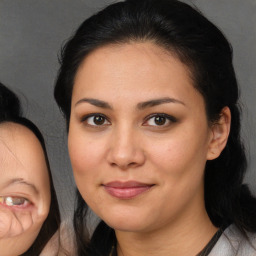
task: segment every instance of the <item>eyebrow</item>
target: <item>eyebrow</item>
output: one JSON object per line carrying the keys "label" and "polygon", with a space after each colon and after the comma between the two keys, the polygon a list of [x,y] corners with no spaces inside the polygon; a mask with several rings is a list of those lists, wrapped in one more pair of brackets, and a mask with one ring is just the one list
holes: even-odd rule
{"label": "eyebrow", "polygon": [[14,184],[21,184],[29,187],[33,189],[36,194],[39,194],[39,192],[35,185],[24,180],[25,179],[19,178],[13,178],[15,179],[11,179],[8,183],[7,186],[10,186]]}
{"label": "eyebrow", "polygon": [[[152,107],[163,104],[168,103],[176,103],[181,104],[185,106],[185,103],[177,99],[166,97],[162,97],[164,98],[154,99],[143,102],[137,104],[137,108],[140,110],[144,109],[148,107]],[[83,98],[76,102],[75,106],[77,106],[77,105],[85,102],[95,106],[98,107],[108,109],[112,109],[111,105],[108,103],[104,101],[92,98]]]}
{"label": "eyebrow", "polygon": [[152,107],[163,104],[168,103],[176,103],[181,104],[185,106],[185,103],[179,100],[173,98],[165,97],[164,98],[154,99],[148,101],[142,102],[137,104],[137,108],[141,110],[142,109],[144,109],[148,107]]}
{"label": "eyebrow", "polygon": [[76,101],[75,107],[76,106],[79,104],[86,102],[97,107],[108,109],[112,109],[112,108],[109,103],[106,102],[101,100],[90,98],[84,98],[80,99],[77,103]]}

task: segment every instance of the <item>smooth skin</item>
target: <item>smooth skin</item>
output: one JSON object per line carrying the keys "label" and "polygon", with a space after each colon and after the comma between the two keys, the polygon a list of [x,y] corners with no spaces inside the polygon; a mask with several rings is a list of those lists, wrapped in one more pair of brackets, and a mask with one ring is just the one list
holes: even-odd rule
{"label": "smooth skin", "polygon": [[[132,43],[105,46],[98,49],[85,58],[76,75],[72,97],[71,115],[68,138],[69,153],[77,186],[83,198],[96,214],[115,230],[118,242],[118,255],[132,256],[165,255],[195,255],[200,252],[217,230],[211,222],[206,212],[204,202],[204,170],[206,161],[217,158],[227,143],[231,119],[229,108],[223,108],[219,122],[210,125],[207,118],[203,96],[194,88],[189,69],[174,56],[152,42]],[[110,194],[105,185],[114,181],[122,182],[134,181],[146,184],[151,188],[136,196],[128,199],[118,198]]]}
{"label": "smooth skin", "polygon": [[50,182],[47,167],[43,150],[40,143],[32,131],[22,125],[10,122],[0,124],[0,172],[1,176],[0,185],[0,248],[1,256],[16,256],[21,254],[28,250],[36,238],[48,214],[50,205]]}

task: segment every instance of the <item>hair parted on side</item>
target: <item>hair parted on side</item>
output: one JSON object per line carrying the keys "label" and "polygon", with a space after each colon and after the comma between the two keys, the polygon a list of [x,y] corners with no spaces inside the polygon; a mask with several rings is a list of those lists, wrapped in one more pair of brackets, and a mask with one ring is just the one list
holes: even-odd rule
{"label": "hair parted on side", "polygon": [[[225,106],[230,108],[232,119],[230,134],[226,147],[218,158],[207,162],[205,170],[205,201],[206,209],[211,220],[216,227],[223,227],[233,223],[242,231],[256,231],[256,222],[255,218],[256,206],[256,200],[251,194],[247,186],[243,184],[243,180],[247,165],[245,151],[240,136],[240,121],[239,90],[232,62],[232,48],[222,32],[198,11],[187,4],[176,0],[126,0],[128,1],[114,3],[84,21],[73,36],[62,49],[60,60],[60,68],[55,86],[54,96],[66,119],[67,129],[69,125],[72,91],[77,70],[88,54],[100,47],[111,44],[125,44],[135,42],[150,41],[170,52],[188,67],[196,89],[202,94],[205,102],[209,125],[219,119],[221,111]],[[99,246],[96,241],[108,241],[109,237],[113,237],[111,230],[102,221],[95,232],[89,250],[86,246],[87,242],[84,235],[85,231],[87,206],[78,191],[77,211],[74,216],[74,222],[77,233],[78,255],[97,249],[97,253],[92,255],[106,255],[110,250],[110,244]],[[109,236],[103,236],[104,231]]]}

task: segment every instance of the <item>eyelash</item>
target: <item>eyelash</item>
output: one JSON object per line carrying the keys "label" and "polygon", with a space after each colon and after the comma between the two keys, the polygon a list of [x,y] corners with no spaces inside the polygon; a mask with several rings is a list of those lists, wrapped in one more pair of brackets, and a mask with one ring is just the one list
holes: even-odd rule
{"label": "eyelash", "polygon": [[[165,127],[169,125],[170,125],[170,123],[174,123],[177,122],[177,119],[174,117],[170,115],[163,113],[156,113],[152,114],[146,117],[144,123],[143,121],[143,126],[147,126],[147,125],[146,123],[150,121],[148,120],[155,118],[155,122],[157,117],[158,118],[159,117],[164,119],[164,124],[158,124],[152,125],[148,125],[149,126]],[[166,121],[170,121],[169,122],[169,124],[166,124]]]}
{"label": "eyelash", "polygon": [[[0,204],[1,204],[11,207],[25,207],[31,204],[31,202],[27,199],[22,197],[12,196],[0,196]],[[21,201],[21,202],[17,204],[17,201]]]}
{"label": "eyelash", "polygon": [[[165,127],[169,125],[166,125],[166,121],[170,121],[168,122],[173,123],[177,122],[177,119],[174,117],[170,115],[163,113],[155,113],[150,115],[145,118],[142,125],[145,126],[152,126]],[[106,126],[111,124],[107,117],[105,115],[98,113],[93,113],[95,114],[90,114],[85,116],[81,118],[81,122],[86,122],[88,126],[95,127],[99,127]],[[164,119],[164,123],[162,124],[148,125],[146,124],[150,119],[155,118],[155,119],[159,117],[163,119]],[[101,120],[102,124],[95,124],[95,118],[98,118],[96,117],[103,119]],[[93,118],[93,120],[94,124],[89,124],[88,122],[89,118]],[[106,125],[105,122],[108,122]]]}
{"label": "eyelash", "polygon": [[95,114],[90,114],[82,117],[81,120],[81,122],[86,122],[88,126],[95,127],[96,125],[96,127],[98,126],[99,127],[104,125],[104,123],[100,125],[95,124],[93,125],[94,124],[89,124],[88,121],[89,118],[94,118],[93,122],[94,120],[95,122],[95,118],[98,117],[103,118],[104,122],[106,122],[106,120],[109,124],[106,125],[108,125],[111,123],[109,121],[105,115],[98,113],[93,113]]}

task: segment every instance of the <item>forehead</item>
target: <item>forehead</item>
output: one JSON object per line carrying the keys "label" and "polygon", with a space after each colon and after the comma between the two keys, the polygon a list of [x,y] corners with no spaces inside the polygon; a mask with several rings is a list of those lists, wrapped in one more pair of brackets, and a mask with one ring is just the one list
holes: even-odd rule
{"label": "forehead", "polygon": [[194,86],[194,82],[189,69],[184,63],[180,61],[178,57],[165,49],[151,42],[144,42],[140,43],[133,43],[117,45],[108,45],[97,49],[89,54],[82,63],[79,68],[75,78],[74,88],[72,98],[73,103],[83,95],[88,97],[97,95],[100,98],[106,98],[109,92],[114,92],[115,96],[126,98],[136,98],[137,101],[143,101],[153,97],[164,97],[167,93],[169,97],[176,97],[181,100],[185,97],[191,98],[193,94],[201,98]]}
{"label": "forehead", "polygon": [[24,178],[30,176],[34,177],[38,176],[39,180],[43,176],[48,175],[47,170],[44,153],[40,143],[37,138],[33,133],[33,132],[24,126],[16,123],[7,122],[0,125],[0,169],[1,175],[5,175],[10,176],[17,175]]}
{"label": "forehead", "polygon": [[1,148],[3,151],[6,147],[10,149],[14,149],[17,150],[21,144],[24,149],[25,144],[29,145],[31,144],[30,148],[31,147],[33,147],[37,148],[40,144],[33,132],[29,129],[23,125],[17,123],[11,122],[5,122],[1,124],[0,125],[0,129],[1,133],[0,134]]}
{"label": "forehead", "polygon": [[[183,68],[185,72],[187,72],[189,76],[191,72],[189,67],[182,62],[179,58],[177,53],[173,50],[168,50],[162,46],[158,45],[152,41],[147,41],[143,42],[132,42],[117,44],[111,44],[104,46],[98,48],[94,50],[87,55],[79,66],[75,79],[84,68],[88,69],[92,68],[95,72],[98,66],[104,66],[109,69],[114,67],[119,69],[129,70],[129,68],[132,64],[132,66],[137,65],[138,72],[144,71],[145,72],[153,67],[157,67],[162,68],[171,64],[179,63]],[[115,66],[116,63],[119,66]],[[111,73],[112,76],[115,73]]]}

